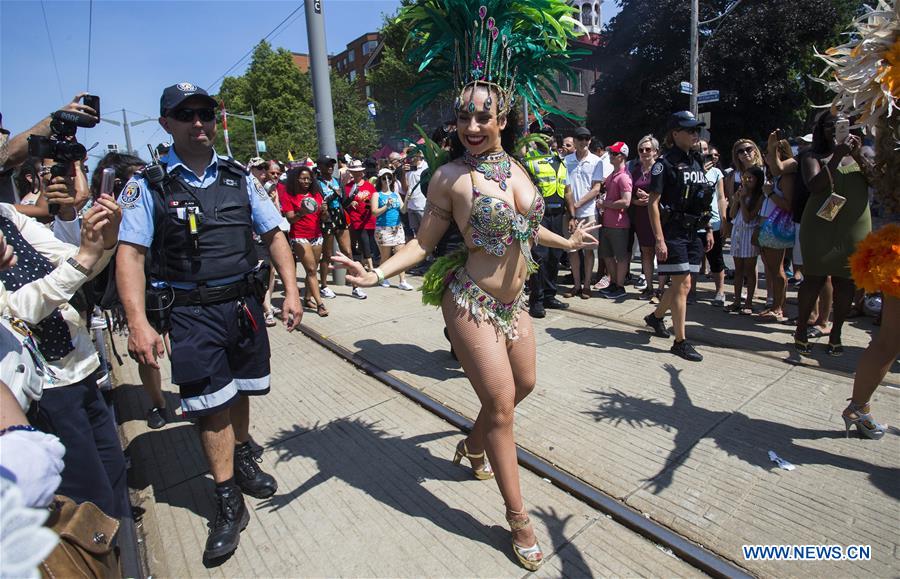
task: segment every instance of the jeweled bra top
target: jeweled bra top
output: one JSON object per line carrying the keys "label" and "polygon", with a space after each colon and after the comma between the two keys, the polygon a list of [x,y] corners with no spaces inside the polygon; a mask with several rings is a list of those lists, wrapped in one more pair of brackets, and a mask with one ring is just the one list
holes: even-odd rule
{"label": "jeweled bra top", "polygon": [[518,213],[512,206],[502,199],[481,193],[474,185],[474,176],[470,174],[473,180],[473,207],[469,221],[474,245],[497,257],[505,255],[506,250],[515,240],[519,240],[521,250],[531,272],[534,266],[529,243],[535,241],[544,211],[544,199],[536,190],[530,209],[523,215]]}

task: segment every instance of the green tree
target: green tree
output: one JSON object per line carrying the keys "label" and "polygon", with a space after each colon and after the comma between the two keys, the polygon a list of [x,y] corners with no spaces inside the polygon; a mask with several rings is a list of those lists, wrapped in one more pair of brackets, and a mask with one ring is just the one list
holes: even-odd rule
{"label": "green tree", "polygon": [[[243,76],[224,78],[217,98],[222,99],[230,112],[248,114],[252,111],[256,114],[257,137],[267,143],[266,157],[287,160],[288,151],[305,152],[315,158],[318,149],[310,74],[302,72],[295,66],[290,52],[282,48],[275,50],[266,42],[261,42],[254,51],[251,63]],[[331,82],[336,137],[339,150],[357,150],[367,153],[377,147],[377,135],[373,124],[368,118],[363,101],[344,79],[332,73]],[[237,159],[244,162],[255,154],[251,122],[233,118],[229,121],[229,133],[232,152]],[[217,150],[224,151],[224,136],[220,130],[217,140]]]}
{"label": "green tree", "polygon": [[[829,102],[821,87],[808,79],[822,68],[813,59],[813,47],[823,50],[834,43],[861,6],[862,0],[793,0],[789,2],[745,0],[730,15],[700,30],[700,90],[719,89],[720,102],[700,107],[712,113],[712,140],[722,148],[724,157],[729,157],[731,144],[742,136],[762,141],[773,128],[783,128],[796,135],[807,132],[813,105]],[[687,0],[661,0],[651,3],[641,0],[618,0],[622,11],[609,23],[605,35],[606,44],[601,50],[602,71],[589,102],[588,125],[605,140],[624,140],[632,144],[649,131],[661,135],[669,113],[689,108],[689,96],[677,92],[681,81],[689,80],[690,11]],[[722,13],[732,0],[700,0],[700,21],[712,18]]]}
{"label": "green tree", "polygon": [[[437,128],[445,120],[453,116],[452,102],[455,95],[440,95],[427,109],[414,112],[407,123],[403,124],[403,117],[409,107],[413,94],[412,89],[421,75],[417,71],[418,64],[409,62],[408,53],[412,45],[408,44],[408,30],[393,22],[393,16],[386,17],[381,32],[383,44],[376,64],[369,74],[368,79],[373,89],[373,100],[376,104],[378,114],[376,120],[376,125],[383,139],[396,140],[410,137],[416,133],[412,123],[417,123],[427,130]],[[402,0],[402,5],[410,4],[413,0]]]}

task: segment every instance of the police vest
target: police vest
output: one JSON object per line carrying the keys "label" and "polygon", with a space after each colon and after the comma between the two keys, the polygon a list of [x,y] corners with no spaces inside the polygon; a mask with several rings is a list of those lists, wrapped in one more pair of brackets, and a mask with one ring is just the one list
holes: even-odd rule
{"label": "police vest", "polygon": [[556,156],[544,157],[527,161],[527,167],[546,202],[549,207],[562,206],[565,196],[565,186],[567,171],[564,163]]}
{"label": "police vest", "polygon": [[665,185],[673,185],[673,191],[666,191],[661,201],[674,211],[706,219],[706,223],[711,213],[712,198],[715,192],[714,187],[708,180],[702,163],[692,155],[686,159],[673,155],[664,156],[670,168],[670,182]]}
{"label": "police vest", "polygon": [[154,190],[154,211],[155,233],[152,249],[154,256],[152,267],[153,276],[165,281],[201,282],[226,278],[247,273],[257,266],[257,256],[253,235],[251,206],[247,191],[247,172],[233,161],[217,158],[218,176],[214,184],[203,189],[190,186],[179,176],[168,175],[160,188]]}

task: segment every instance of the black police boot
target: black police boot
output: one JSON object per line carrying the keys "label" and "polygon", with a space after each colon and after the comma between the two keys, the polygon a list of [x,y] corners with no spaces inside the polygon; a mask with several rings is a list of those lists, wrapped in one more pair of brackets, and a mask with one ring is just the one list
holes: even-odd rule
{"label": "black police boot", "polygon": [[259,465],[261,458],[256,454],[249,441],[235,446],[234,461],[234,467],[235,481],[243,493],[260,499],[271,497],[277,490],[277,483],[272,476],[262,471]]}
{"label": "black police boot", "polygon": [[569,304],[561,301],[555,297],[544,300],[543,305],[545,309],[558,309],[563,310],[569,308]]}
{"label": "black police boot", "polygon": [[246,508],[243,497],[236,486],[230,484],[226,486],[217,486],[216,490],[217,510],[215,518],[211,526],[203,556],[206,561],[222,558],[231,553],[236,549],[239,543],[241,531],[248,525],[250,517],[249,512]]}
{"label": "black police boot", "polygon": [[546,314],[544,305],[540,302],[535,302],[530,305],[529,309],[529,313],[532,318],[544,318]]}
{"label": "black police boot", "polygon": [[653,329],[656,336],[666,338],[670,336],[663,319],[657,318],[653,312],[644,317],[645,324]]}
{"label": "black police boot", "polygon": [[691,344],[684,340],[680,342],[676,340],[670,350],[674,354],[681,357],[685,360],[699,362],[704,358],[695,350]]}

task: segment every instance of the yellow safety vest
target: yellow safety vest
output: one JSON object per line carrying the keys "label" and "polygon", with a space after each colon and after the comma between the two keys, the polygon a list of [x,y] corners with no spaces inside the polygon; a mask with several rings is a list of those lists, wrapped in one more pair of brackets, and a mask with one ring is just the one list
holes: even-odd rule
{"label": "yellow safety vest", "polygon": [[545,199],[554,195],[558,195],[561,199],[565,199],[565,189],[567,177],[567,170],[564,162],[559,159],[559,166],[555,172],[549,157],[542,157],[527,161],[526,165],[529,171],[534,178],[539,189]]}

